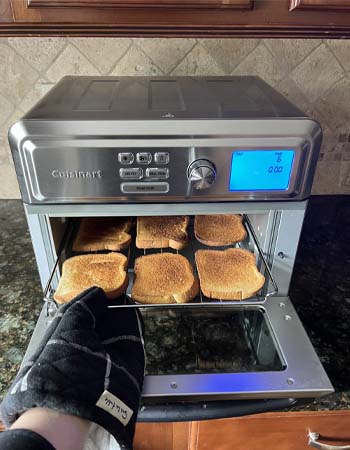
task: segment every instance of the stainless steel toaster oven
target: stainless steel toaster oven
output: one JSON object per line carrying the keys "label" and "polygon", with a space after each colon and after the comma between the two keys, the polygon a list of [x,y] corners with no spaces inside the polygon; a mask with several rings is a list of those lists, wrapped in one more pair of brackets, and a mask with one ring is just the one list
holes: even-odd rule
{"label": "stainless steel toaster oven", "polygon": [[[118,307],[140,307],[145,322],[147,366],[140,420],[181,420],[239,415],[282,408],[332,392],[333,388],[306,334],[288,295],[295,257],[322,139],[321,127],[258,77],[151,77],[65,77],[41,101],[10,129],[9,138],[43,290],[43,308],[27,353],[31,354],[57,307],[53,299],[63,261],[72,254],[72,242],[81,217],[189,215],[190,244],[181,251],[196,268],[194,253],[203,246],[193,237],[193,217],[197,215],[241,213],[248,237],[238,245],[255,253],[258,268],[266,280],[260,292],[249,299],[238,301],[213,300],[200,293],[192,302],[184,304],[140,305],[133,302]],[[128,252],[130,282],[124,298],[131,296],[135,258],[144,252],[132,244]]]}

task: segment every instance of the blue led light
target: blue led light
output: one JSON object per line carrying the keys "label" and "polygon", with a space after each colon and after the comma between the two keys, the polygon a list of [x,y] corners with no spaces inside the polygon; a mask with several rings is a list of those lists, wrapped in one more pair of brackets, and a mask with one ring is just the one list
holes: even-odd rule
{"label": "blue led light", "polygon": [[229,188],[230,191],[253,191],[262,190],[266,191],[281,190],[288,190],[295,152],[294,150],[238,150],[233,152],[231,163],[231,170]]}

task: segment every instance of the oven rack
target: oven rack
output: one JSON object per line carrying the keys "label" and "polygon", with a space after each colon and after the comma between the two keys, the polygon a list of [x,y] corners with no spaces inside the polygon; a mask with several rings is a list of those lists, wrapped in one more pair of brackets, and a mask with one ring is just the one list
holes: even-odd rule
{"label": "oven rack", "polygon": [[[133,283],[134,274],[133,270],[135,258],[144,254],[169,252],[182,254],[187,257],[194,268],[195,275],[199,278],[194,255],[196,250],[201,248],[218,249],[225,249],[229,248],[228,246],[222,247],[208,247],[198,242],[194,237],[193,220],[189,228],[189,244],[181,251],[170,249],[155,249],[147,250],[137,249],[135,245],[135,238],[132,239],[132,243],[127,250],[122,252],[128,257],[128,267],[129,285],[122,302],[118,299],[117,303],[112,301],[108,308],[128,307],[135,308],[170,308],[199,307],[203,306],[208,307],[235,307],[245,305],[258,305],[264,304],[269,297],[278,294],[278,287],[252,225],[247,215],[243,213],[243,221],[247,234],[247,238],[234,246],[238,247],[245,248],[253,252],[257,255],[257,266],[260,271],[265,277],[265,283],[260,292],[254,296],[247,299],[233,301],[212,299],[204,296],[200,288],[198,297],[187,303],[161,304],[146,304],[134,302],[131,297],[131,290]],[[44,301],[47,302],[47,312],[50,313],[56,311],[58,306],[53,297],[55,290],[53,286],[54,278],[59,279],[59,272],[60,264],[68,257],[79,254],[72,251],[73,241],[78,228],[78,223],[70,218],[57,252],[57,256],[44,292]]]}

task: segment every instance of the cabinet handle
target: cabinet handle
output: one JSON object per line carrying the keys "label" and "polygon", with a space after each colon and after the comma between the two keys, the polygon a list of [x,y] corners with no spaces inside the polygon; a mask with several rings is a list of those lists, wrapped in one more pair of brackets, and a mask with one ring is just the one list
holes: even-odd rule
{"label": "cabinet handle", "polygon": [[317,449],[326,450],[350,450],[350,446],[335,446],[326,444],[319,442],[318,441],[318,440],[320,436],[318,433],[314,432],[309,432],[308,436],[309,440],[308,445]]}

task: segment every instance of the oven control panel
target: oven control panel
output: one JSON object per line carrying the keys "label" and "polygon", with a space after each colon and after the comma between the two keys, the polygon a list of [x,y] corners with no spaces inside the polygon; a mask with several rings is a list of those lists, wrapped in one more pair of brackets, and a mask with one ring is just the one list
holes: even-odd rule
{"label": "oven control panel", "polygon": [[242,142],[227,141],[225,145],[205,145],[201,144],[188,146],[119,146],[112,140],[94,140],[93,145],[89,140],[52,142],[43,140],[24,142],[23,159],[27,181],[26,186],[30,187],[32,202],[65,202],[118,201],[125,202],[160,201],[211,201],[266,200],[296,198],[304,188],[310,174],[312,152],[309,144],[300,138],[295,138],[286,144],[275,140],[274,145],[264,145],[260,142],[242,146]]}
{"label": "oven control panel", "polygon": [[153,152],[149,151],[145,152],[118,152],[118,160],[121,166],[119,170],[119,175],[121,180],[120,189],[123,194],[152,193],[165,193],[169,192],[169,182],[168,184],[169,173],[170,157],[169,152]]}

